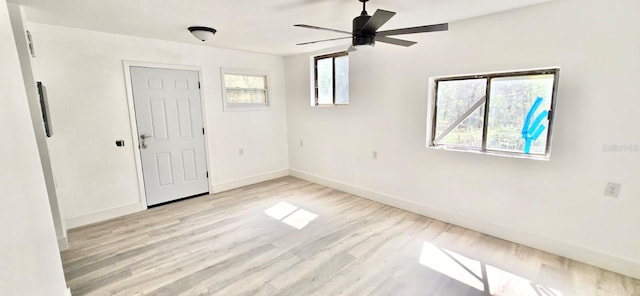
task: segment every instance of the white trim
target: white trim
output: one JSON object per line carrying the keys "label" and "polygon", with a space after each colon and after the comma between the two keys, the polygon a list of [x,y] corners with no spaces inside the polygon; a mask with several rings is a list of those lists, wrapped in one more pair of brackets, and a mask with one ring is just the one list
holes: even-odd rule
{"label": "white trim", "polygon": [[561,70],[561,66],[551,66],[547,67],[528,68],[513,70],[504,70],[496,71],[480,72],[474,73],[460,74],[444,75],[431,77],[430,79],[436,80],[443,79],[457,78],[461,77],[482,76],[490,75],[511,74],[521,72],[545,71],[548,70]]}
{"label": "white trim", "polygon": [[[66,218],[64,222],[67,226],[70,229],[90,224],[146,210],[147,208],[146,203],[142,202],[138,202],[138,203],[122,206],[69,218]],[[225,191],[274,179],[287,176],[289,175],[289,169],[276,170],[278,171],[269,172],[215,185],[209,187],[210,193],[219,193]]]}
{"label": "white trim", "polygon": [[250,177],[239,179],[224,183],[215,185],[211,189],[210,187],[210,192],[214,194],[234,189],[245,186],[254,184],[265,181],[287,176],[289,175],[289,169],[284,169],[280,170],[252,176]]}
{"label": "white trim", "polygon": [[413,203],[399,198],[342,182],[290,168],[290,175],[295,177],[326,186],[375,201],[422,215],[470,229],[493,236],[514,242],[568,258],[610,270],[636,278],[640,278],[640,262],[603,251],[580,246],[531,233],[527,231],[504,225],[500,225],[444,210]]}
{"label": "white trim", "polygon": [[66,296],[72,296],[72,294],[70,288],[67,288],[66,291]]}
{"label": "white trim", "polygon": [[550,157],[546,155],[535,155],[531,154],[529,155],[522,153],[513,153],[496,151],[486,150],[488,151],[483,151],[460,146],[459,148],[457,147],[442,145],[435,146],[427,146],[426,149],[445,151],[451,151],[455,152],[468,153],[482,155],[486,155],[506,158],[519,159],[525,159],[530,160],[547,162],[551,161]]}
{"label": "white trim", "polygon": [[[220,68],[221,74],[221,84],[223,108],[224,112],[233,111],[262,111],[271,109],[269,89],[270,89],[270,72],[265,70],[251,69],[228,68],[222,67]],[[225,74],[230,74],[244,76],[264,77],[265,81],[265,97],[266,103],[227,103],[227,89],[225,83]]]}
{"label": "white trim", "polygon": [[309,75],[310,73],[309,80],[309,89],[310,107],[312,108],[316,107],[315,100],[315,56],[317,55],[311,55],[309,58]]}
{"label": "white trim", "polygon": [[139,201],[138,203],[122,206],[117,207],[99,211],[68,218],[65,218],[65,222],[68,228],[70,229],[94,223],[130,214],[137,212],[146,210],[147,208],[146,204]]}
{"label": "white trim", "polygon": [[[138,132],[134,104],[130,68],[133,67],[142,67],[162,69],[183,70],[194,71],[198,73],[198,78],[201,83],[200,91],[201,109],[201,114],[205,130],[208,131],[208,126],[206,112],[206,103],[204,99],[204,86],[201,67],[196,66],[180,65],[166,64],[147,62],[123,60],[123,67],[126,89],[128,107],[132,139],[132,147],[135,161],[138,184],[139,195],[140,195],[139,201],[146,206],[148,204],[145,191],[141,157],[139,148]],[[211,171],[209,160],[210,158],[207,134],[205,131],[204,140],[207,172]],[[210,188],[211,182],[209,178],[208,182]]]}
{"label": "white trim", "polygon": [[68,238],[65,236],[61,237],[60,236],[57,240],[59,251],[63,251],[67,250],[69,246],[68,242]]}

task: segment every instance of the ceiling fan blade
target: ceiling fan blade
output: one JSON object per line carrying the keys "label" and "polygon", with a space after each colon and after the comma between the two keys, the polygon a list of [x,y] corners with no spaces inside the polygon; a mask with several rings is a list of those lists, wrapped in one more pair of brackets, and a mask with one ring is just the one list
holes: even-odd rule
{"label": "ceiling fan blade", "polygon": [[445,24],[440,24],[424,26],[406,28],[391,30],[377,32],[377,36],[384,36],[401,35],[406,34],[423,33],[427,32],[448,31],[448,23],[443,23]]}
{"label": "ceiling fan blade", "polygon": [[352,32],[345,31],[332,29],[308,25],[300,24],[296,24],[293,26],[304,28],[319,30],[328,31],[352,35]]}
{"label": "ceiling fan blade", "polygon": [[376,31],[393,17],[396,13],[394,12],[378,9],[374,14],[367,22],[362,29],[362,32],[370,32],[372,33]]}
{"label": "ceiling fan blade", "polygon": [[335,38],[322,40],[307,42],[296,44],[297,45],[305,45],[317,43],[322,42],[332,41],[337,40],[347,39],[351,39],[353,37],[338,37],[340,38]]}
{"label": "ceiling fan blade", "polygon": [[408,47],[418,43],[417,42],[404,40],[393,38],[382,36],[376,36],[375,41],[392,44],[407,47]]}

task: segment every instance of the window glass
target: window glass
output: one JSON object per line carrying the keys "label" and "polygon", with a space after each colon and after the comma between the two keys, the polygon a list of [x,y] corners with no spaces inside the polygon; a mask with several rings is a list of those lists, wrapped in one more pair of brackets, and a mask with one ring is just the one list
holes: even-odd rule
{"label": "window glass", "polygon": [[484,99],[486,92],[486,79],[470,79],[468,80],[463,80],[443,81],[438,84],[438,99],[437,118],[435,134],[436,143],[462,146],[481,147],[483,126],[484,122]]}
{"label": "window glass", "polygon": [[333,104],[333,58],[325,58],[317,61],[317,84],[318,89],[317,98],[317,104]]}
{"label": "window glass", "polygon": [[225,88],[237,88],[262,89],[266,89],[266,80],[264,76],[239,75],[233,74],[225,74]]}
{"label": "window glass", "polygon": [[459,124],[450,132],[445,135],[438,143],[454,146],[461,146],[479,148],[482,146],[482,140],[484,116],[484,104],[479,108],[478,108],[468,117]]}
{"label": "window glass", "polygon": [[335,104],[349,104],[349,56],[341,56],[335,58],[335,77],[336,83],[335,100]]}
{"label": "window glass", "polygon": [[259,103],[266,104],[266,95],[265,91],[240,90],[228,89],[227,92],[227,103],[250,103],[261,104]]}
{"label": "window glass", "polygon": [[545,154],[548,128],[548,112],[551,108],[551,104],[554,82],[554,75],[529,75],[523,76],[496,78],[491,79],[491,89],[487,137],[487,149],[515,152],[525,152],[525,145],[530,142],[529,154]]}

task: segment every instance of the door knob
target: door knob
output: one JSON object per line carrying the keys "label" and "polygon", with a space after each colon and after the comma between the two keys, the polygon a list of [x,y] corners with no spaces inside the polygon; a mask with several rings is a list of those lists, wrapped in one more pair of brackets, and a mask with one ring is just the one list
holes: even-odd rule
{"label": "door knob", "polygon": [[152,136],[144,134],[141,134],[140,136],[141,140],[140,147],[142,149],[146,149],[148,146],[146,140],[147,138],[151,138]]}

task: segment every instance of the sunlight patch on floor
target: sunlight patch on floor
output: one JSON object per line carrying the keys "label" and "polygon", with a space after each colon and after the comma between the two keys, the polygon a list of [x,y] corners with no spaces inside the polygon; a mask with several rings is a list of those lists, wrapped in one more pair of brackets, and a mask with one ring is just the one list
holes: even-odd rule
{"label": "sunlight patch on floor", "polygon": [[316,219],[318,215],[309,211],[305,210],[293,205],[286,202],[281,202],[277,204],[264,211],[264,213],[271,217],[299,230],[305,227],[312,221]]}
{"label": "sunlight patch on floor", "polygon": [[281,202],[277,204],[264,211],[264,213],[273,218],[277,220],[280,220],[286,217],[299,208],[286,202]]}
{"label": "sunlight patch on floor", "polygon": [[564,296],[561,292],[557,290],[537,284],[530,280],[506,271],[446,249],[438,247],[428,242],[424,242],[421,254],[419,260],[421,264],[462,283],[481,291],[488,291],[492,295],[545,296]]}

